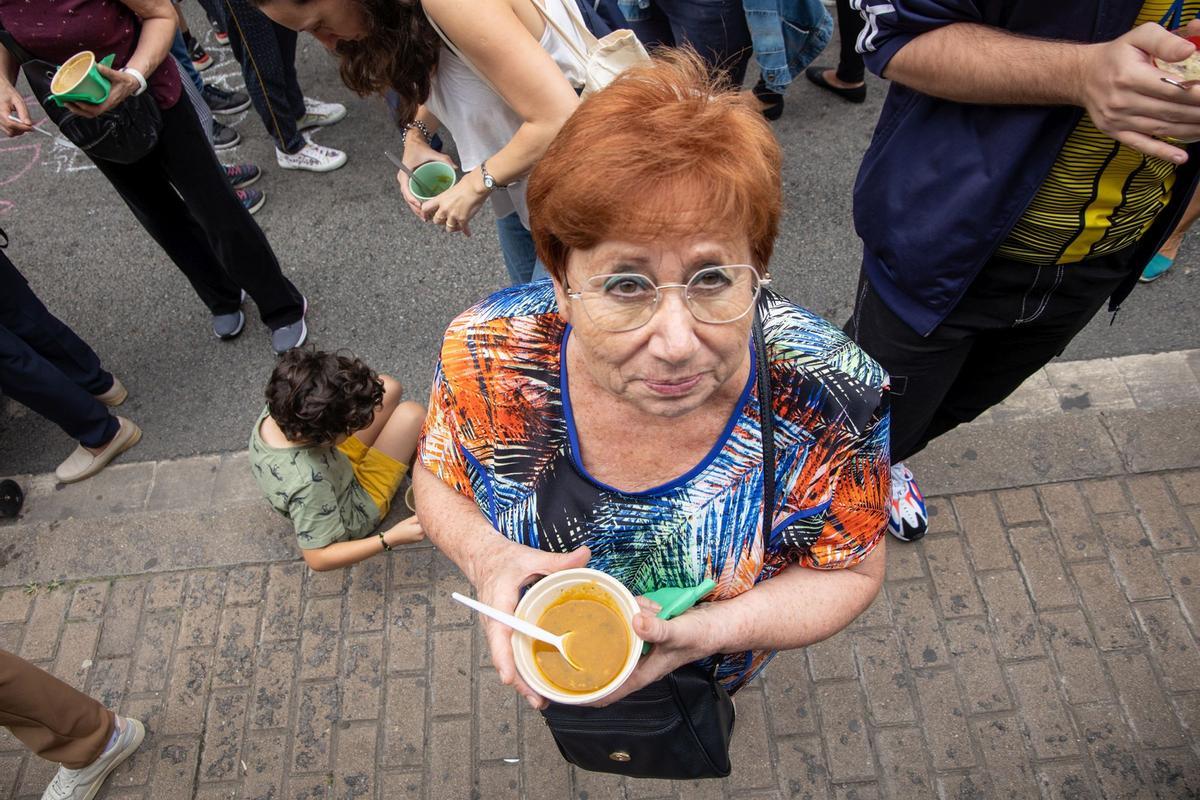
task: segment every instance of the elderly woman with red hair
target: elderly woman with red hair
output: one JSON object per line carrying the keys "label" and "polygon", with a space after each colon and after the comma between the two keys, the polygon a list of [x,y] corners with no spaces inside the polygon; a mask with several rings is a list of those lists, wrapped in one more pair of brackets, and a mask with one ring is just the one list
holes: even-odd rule
{"label": "elderly woman with red hair", "polygon": [[[635,631],[654,647],[609,703],[690,662],[703,662],[731,692],[752,679],[775,651],[806,646],[839,632],[872,603],[884,577],[885,501],[890,490],[884,371],[833,325],[768,290],[768,267],[781,213],[781,151],[759,112],[711,82],[697,57],[675,56],[628,72],[579,106],[532,173],[528,194],[534,240],[552,279],[501,291],[459,315],[446,333],[415,475],[416,500],[431,540],[461,568],[483,602],[512,611],[524,586],[543,574],[585,565],[606,571],[637,594],[716,581],[706,601],[669,622],[644,611],[634,618]],[[546,701],[518,678],[507,628],[489,623],[486,637],[498,674],[540,709]]]}

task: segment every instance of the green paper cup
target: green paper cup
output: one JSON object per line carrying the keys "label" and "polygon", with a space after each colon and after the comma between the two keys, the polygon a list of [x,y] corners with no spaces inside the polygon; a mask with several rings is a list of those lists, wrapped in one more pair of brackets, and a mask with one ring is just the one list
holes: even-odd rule
{"label": "green paper cup", "polygon": [[[414,175],[416,179],[410,178],[409,183],[410,192],[418,199],[422,201],[429,200],[454,186],[457,180],[457,175],[453,167],[441,161],[431,161],[421,165],[414,170]],[[418,180],[432,192],[428,194],[422,191],[417,184]]]}
{"label": "green paper cup", "polygon": [[[68,59],[56,72],[51,82],[52,98],[61,105],[70,101],[98,104],[103,103],[110,95],[111,83],[98,72],[95,54],[91,51],[83,51]],[[106,61],[111,61],[111,55]]]}

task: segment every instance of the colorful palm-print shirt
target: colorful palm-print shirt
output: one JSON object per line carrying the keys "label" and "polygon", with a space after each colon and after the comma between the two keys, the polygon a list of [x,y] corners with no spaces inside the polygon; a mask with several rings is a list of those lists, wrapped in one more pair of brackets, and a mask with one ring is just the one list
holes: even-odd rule
{"label": "colorful palm-print shirt", "polygon": [[[454,489],[469,498],[505,537],[528,546],[561,553],[588,544],[593,555],[588,565],[614,575],[637,595],[667,586],[693,586],[710,577],[718,583],[708,600],[730,599],[793,564],[818,570],[856,566],[873,550],[886,523],[885,500],[889,492],[888,417],[884,400],[886,373],[836,327],[780,297],[768,294],[762,318],[774,398],[777,494],[771,539],[765,553],[760,533],[763,498],[761,421],[753,347],[751,373],[726,428],[702,462],[672,481],[646,491],[624,492],[592,479],[580,461],[563,354],[572,329],[559,317],[549,280],[503,290],[460,315],[447,331],[418,454],[422,464]],[[719,655],[718,675],[731,690],[750,680],[774,653],[746,652]]]}

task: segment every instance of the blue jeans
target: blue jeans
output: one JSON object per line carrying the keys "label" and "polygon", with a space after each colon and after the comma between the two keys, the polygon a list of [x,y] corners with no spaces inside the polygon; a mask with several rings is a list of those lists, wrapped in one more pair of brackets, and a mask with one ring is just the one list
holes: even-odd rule
{"label": "blue jeans", "polygon": [[523,225],[518,214],[514,212],[504,217],[497,218],[496,225],[507,270],[513,285],[518,285],[549,276],[545,268],[538,258],[531,234]]}
{"label": "blue jeans", "polygon": [[753,45],[741,0],[651,0],[647,18],[629,22],[629,26],[648,49],[659,44],[675,48],[689,43],[712,69],[723,69],[728,71],[731,84],[740,89],[753,49]]}
{"label": "blue jeans", "polygon": [[199,92],[203,92],[204,84],[190,57],[185,43],[181,33],[177,31],[170,50],[171,55],[176,59],[180,68],[194,84]]}
{"label": "blue jeans", "polygon": [[102,447],[112,440],[120,424],[95,397],[113,387],[113,376],[102,368],[99,357],[73,330],[50,313],[6,255],[0,252],[0,391],[56,424],[73,439],[88,447]]}

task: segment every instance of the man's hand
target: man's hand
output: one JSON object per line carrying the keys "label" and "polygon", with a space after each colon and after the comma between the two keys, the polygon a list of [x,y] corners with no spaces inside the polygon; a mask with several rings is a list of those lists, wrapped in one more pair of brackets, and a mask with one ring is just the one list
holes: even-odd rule
{"label": "man's hand", "polygon": [[1192,55],[1196,49],[1190,42],[1167,31],[1157,24],[1148,23],[1111,42],[1087,46],[1083,50],[1078,89],[1079,104],[1086,109],[1097,128],[1114,139],[1147,155],[1182,164],[1188,159],[1186,151],[1160,139],[1167,137],[1187,141],[1200,140],[1200,88],[1183,89],[1161,81],[1164,73],[1154,65],[1154,56],[1170,63],[1180,61]]}
{"label": "man's hand", "polygon": [[[514,613],[520,597],[520,590],[537,578],[559,571],[586,566],[591,554],[586,546],[565,554],[550,553],[514,543],[497,535],[496,548],[488,548],[488,552],[474,554],[467,574],[480,601],[505,612]],[[513,686],[535,710],[544,707],[547,701],[519,678],[512,651],[512,629],[488,618],[484,618],[485,632],[492,660],[502,683]]]}
{"label": "man's hand", "polygon": [[114,70],[102,64],[97,63],[96,67],[102,76],[109,80],[111,84],[111,89],[108,97],[103,103],[97,104],[72,102],[65,104],[69,110],[79,116],[90,118],[95,118],[118,106],[139,89],[140,85],[136,78],[129,74],[118,70]]}
{"label": "man's hand", "polygon": [[18,136],[33,130],[32,122],[27,108],[20,94],[15,87],[6,81],[0,78],[0,127],[8,137]]}

